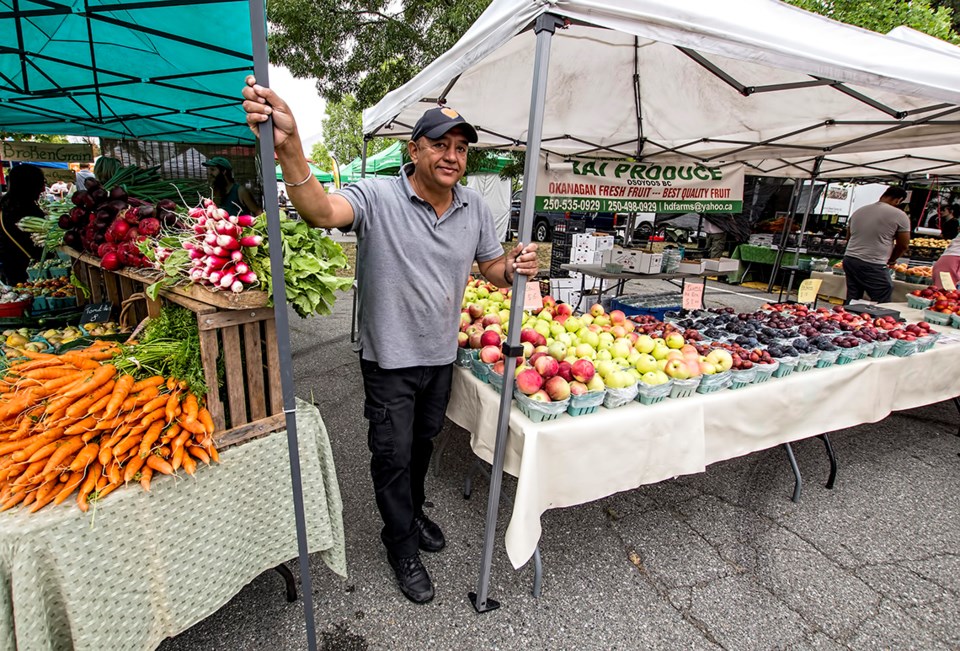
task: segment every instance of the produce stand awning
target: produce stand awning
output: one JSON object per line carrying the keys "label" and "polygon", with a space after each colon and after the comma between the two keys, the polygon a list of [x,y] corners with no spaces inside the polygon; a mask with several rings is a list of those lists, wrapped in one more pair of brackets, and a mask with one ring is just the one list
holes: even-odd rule
{"label": "produce stand awning", "polygon": [[[546,3],[529,0],[495,0],[462,39],[409,82],[386,95],[380,103],[364,112],[364,132],[378,136],[403,137],[425,109],[444,103],[463,112],[479,130],[480,146],[508,148],[526,145],[529,107],[525,102],[505,102],[504,97],[526,97],[532,86],[535,36],[529,26],[540,14],[551,13],[569,21],[553,38],[542,137],[544,154],[558,156],[637,157],[649,162],[744,161],[960,143],[960,67],[950,53],[846,25],[770,0],[707,3],[694,0],[576,0]],[[797,169],[793,176],[810,176],[806,169]]]}
{"label": "produce stand awning", "polygon": [[[367,158],[366,165],[366,174],[371,175],[393,175],[397,173],[402,165],[402,142],[397,141],[385,149]],[[361,176],[361,158],[359,157],[340,167],[341,176],[348,181],[358,180]]]}
{"label": "produce stand awning", "polygon": [[21,133],[49,133],[205,143],[253,143],[253,134],[247,129],[238,97],[245,75],[253,72],[252,50],[248,3],[231,0],[75,0],[0,0],[0,128]]}
{"label": "produce stand awning", "polygon": [[[312,163],[308,163],[309,169],[315,178],[322,183],[328,183],[333,181],[333,175],[329,172],[324,171]],[[282,171],[279,163],[276,166],[276,181],[282,181]]]}

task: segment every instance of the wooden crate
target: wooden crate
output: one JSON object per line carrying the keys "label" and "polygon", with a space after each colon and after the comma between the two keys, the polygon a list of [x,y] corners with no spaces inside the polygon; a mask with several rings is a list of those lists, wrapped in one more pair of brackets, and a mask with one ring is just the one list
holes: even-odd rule
{"label": "wooden crate", "polygon": [[[197,318],[205,380],[210,389],[205,401],[214,421],[216,438],[219,445],[231,445],[285,428],[282,399],[274,310],[266,307],[268,295],[264,292],[214,292],[198,286],[186,286],[161,290],[159,302],[148,298],[133,305],[137,321],[159,314],[163,302],[171,302],[191,310]],[[140,270],[127,269],[108,271],[101,269],[99,258],[65,249],[74,259],[74,270],[78,277],[90,290],[90,298],[77,297],[81,303],[99,303],[108,301],[118,306],[156,280],[155,276]],[[222,352],[225,370],[223,400],[218,389],[217,362]]]}

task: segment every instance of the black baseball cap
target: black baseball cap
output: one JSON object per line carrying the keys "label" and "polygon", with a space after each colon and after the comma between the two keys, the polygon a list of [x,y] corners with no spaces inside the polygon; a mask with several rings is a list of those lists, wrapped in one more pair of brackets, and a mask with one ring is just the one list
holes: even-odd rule
{"label": "black baseball cap", "polygon": [[411,139],[416,140],[423,136],[432,139],[438,139],[445,135],[448,131],[456,127],[461,127],[469,143],[478,143],[478,135],[474,127],[470,124],[455,110],[445,107],[439,107],[427,110],[417,122],[411,134]]}

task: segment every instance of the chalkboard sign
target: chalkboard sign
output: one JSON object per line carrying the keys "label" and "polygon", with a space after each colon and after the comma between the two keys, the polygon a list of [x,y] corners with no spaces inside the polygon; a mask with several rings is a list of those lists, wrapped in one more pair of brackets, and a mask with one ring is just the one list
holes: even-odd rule
{"label": "chalkboard sign", "polygon": [[80,322],[83,323],[94,323],[107,322],[111,320],[111,315],[114,307],[112,303],[91,304],[86,305],[83,311]]}

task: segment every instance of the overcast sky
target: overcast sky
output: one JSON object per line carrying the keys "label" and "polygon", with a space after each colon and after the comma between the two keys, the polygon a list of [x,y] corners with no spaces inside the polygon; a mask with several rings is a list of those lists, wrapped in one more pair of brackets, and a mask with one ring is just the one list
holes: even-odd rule
{"label": "overcast sky", "polygon": [[290,105],[296,118],[307,156],[313,143],[320,139],[322,128],[322,121],[325,115],[325,101],[317,94],[315,86],[315,79],[295,79],[286,68],[271,65],[269,70],[271,87]]}

